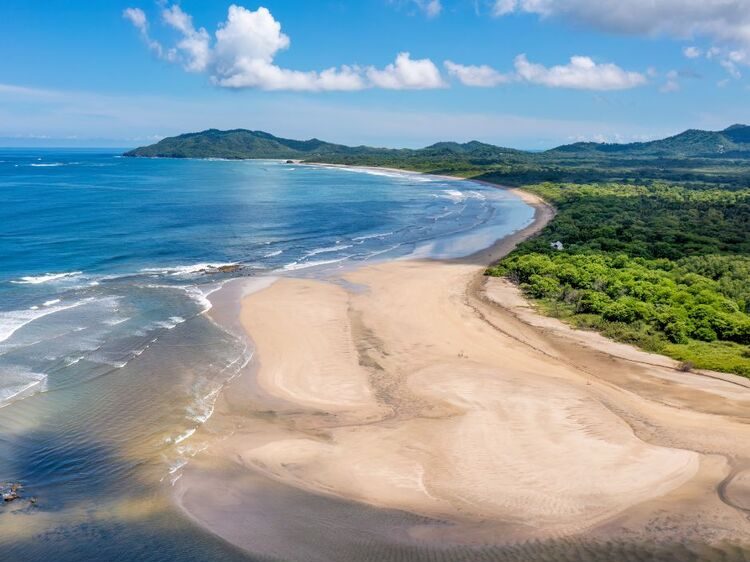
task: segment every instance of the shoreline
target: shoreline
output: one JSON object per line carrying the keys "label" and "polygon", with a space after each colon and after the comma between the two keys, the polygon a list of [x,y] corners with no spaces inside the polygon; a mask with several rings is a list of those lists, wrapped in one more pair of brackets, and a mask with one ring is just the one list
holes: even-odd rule
{"label": "shoreline", "polygon": [[[286,277],[242,299],[241,323],[258,350],[252,374],[246,373],[223,391],[207,428],[215,437],[208,450],[192,460],[176,488],[177,505],[197,524],[255,554],[290,559],[335,560],[340,547],[355,548],[350,537],[337,536],[337,527],[367,533],[383,550],[419,546],[449,550],[457,545],[503,545],[576,536],[603,542],[623,535],[650,541],[648,521],[653,511],[667,511],[676,523],[667,536],[677,541],[726,539],[736,541],[750,530],[743,514],[750,487],[750,453],[747,409],[750,393],[722,381],[675,375],[671,366],[646,364],[604,345],[571,338],[552,322],[529,322],[516,288],[484,277],[484,269],[545,226],[555,210],[533,194],[489,183],[492,187],[511,190],[536,209],[532,224],[469,256],[454,260],[398,260],[365,265],[325,280]],[[208,499],[201,492],[207,482],[217,488]],[[707,531],[694,534],[697,520],[705,521]],[[261,536],[248,536],[247,529],[262,528]]]}

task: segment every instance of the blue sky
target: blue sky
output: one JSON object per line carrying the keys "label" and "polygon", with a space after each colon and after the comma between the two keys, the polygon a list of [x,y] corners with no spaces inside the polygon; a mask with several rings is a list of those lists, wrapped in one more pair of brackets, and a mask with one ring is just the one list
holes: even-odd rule
{"label": "blue sky", "polygon": [[750,26],[750,1],[737,0],[330,0],[238,2],[183,0],[177,4],[164,1],[2,0],[0,14],[0,146],[132,146],[146,144],[164,136],[208,128],[251,128],[295,138],[317,137],[336,142],[392,146],[421,146],[441,140],[478,140],[522,148],[539,149],[577,140],[631,141],[666,136],[690,127],[720,129],[736,122],[749,122]]}

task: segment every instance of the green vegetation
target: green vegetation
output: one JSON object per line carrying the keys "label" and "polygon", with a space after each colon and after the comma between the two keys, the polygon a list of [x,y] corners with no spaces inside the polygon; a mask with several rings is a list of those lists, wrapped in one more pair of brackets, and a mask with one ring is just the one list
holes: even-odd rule
{"label": "green vegetation", "polygon": [[[559,213],[538,237],[527,241],[488,273],[506,276],[520,284],[543,311],[645,349],[669,355],[691,366],[750,375],[750,126],[736,125],[719,132],[691,130],[669,138],[646,143],[618,144],[576,143],[536,154],[472,141],[464,144],[443,142],[418,150],[343,146],[318,140],[297,141],[246,130],[220,131],[212,130],[164,139],[157,144],[130,151],[127,156],[297,159],[310,162],[388,167],[482,179],[503,185],[523,186],[555,205]],[[552,249],[551,242],[562,241],[563,250]]]}
{"label": "green vegetation", "polygon": [[[543,311],[565,319],[581,327],[595,329],[616,340],[632,343],[650,351],[660,352],[699,367],[750,375],[750,191],[706,190],[660,184],[637,186],[618,184],[589,185],[545,184],[525,187],[557,206],[558,216],[535,238],[526,242],[488,273],[507,277],[520,284],[526,294],[538,301]],[[564,250],[553,249],[551,242],[562,241]]]}

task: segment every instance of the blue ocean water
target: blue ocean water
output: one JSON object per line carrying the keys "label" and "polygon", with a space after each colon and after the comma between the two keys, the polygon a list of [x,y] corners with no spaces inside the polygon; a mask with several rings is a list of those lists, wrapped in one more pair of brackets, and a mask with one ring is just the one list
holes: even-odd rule
{"label": "blue ocean water", "polygon": [[207,314],[210,293],[237,276],[313,275],[374,260],[406,256],[449,257],[470,253],[529,223],[534,211],[510,193],[475,183],[409,174],[286,164],[276,161],[167,160],[122,158],[116,150],[4,150],[0,150],[0,477],[0,482],[22,482],[25,497],[36,496],[36,503],[20,502],[0,507],[0,559],[59,560],[243,560],[246,556],[188,522],[166,500],[165,490],[201,445],[193,436],[211,414],[214,402],[224,385],[246,365],[252,354],[247,342],[213,323]]}

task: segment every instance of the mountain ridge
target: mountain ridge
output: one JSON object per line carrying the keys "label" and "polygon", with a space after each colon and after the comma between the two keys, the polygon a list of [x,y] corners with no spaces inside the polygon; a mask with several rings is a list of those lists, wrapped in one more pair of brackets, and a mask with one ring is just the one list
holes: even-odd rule
{"label": "mountain ridge", "polygon": [[383,158],[405,160],[421,160],[463,159],[476,164],[534,162],[581,157],[590,158],[727,158],[750,159],[750,125],[735,124],[720,131],[689,129],[676,135],[657,140],[624,144],[612,143],[580,142],[560,146],[541,152],[532,152],[489,144],[474,140],[464,143],[441,141],[420,149],[354,146],[332,143],[315,138],[300,140],[278,137],[267,132],[244,129],[219,130],[211,129],[168,137],[152,145],[137,148],[124,154],[130,157],[214,158],[243,159],[297,159],[309,161],[349,158]]}

